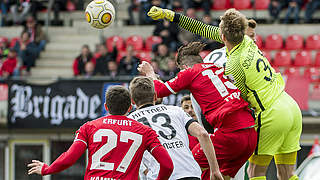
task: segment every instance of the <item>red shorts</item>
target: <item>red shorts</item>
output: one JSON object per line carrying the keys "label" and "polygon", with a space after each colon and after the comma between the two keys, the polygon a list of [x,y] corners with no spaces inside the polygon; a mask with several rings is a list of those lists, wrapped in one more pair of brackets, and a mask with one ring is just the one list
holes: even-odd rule
{"label": "red shorts", "polygon": [[[217,130],[214,134],[210,134],[210,138],[214,146],[217,159],[221,173],[226,176],[234,177],[238,171],[249,158],[253,153],[256,147],[257,139],[257,134],[254,128],[245,129],[239,130],[232,132],[225,132],[221,129]],[[201,168],[210,168],[206,157],[202,149],[199,144],[193,148],[192,152],[195,159],[198,163]]]}

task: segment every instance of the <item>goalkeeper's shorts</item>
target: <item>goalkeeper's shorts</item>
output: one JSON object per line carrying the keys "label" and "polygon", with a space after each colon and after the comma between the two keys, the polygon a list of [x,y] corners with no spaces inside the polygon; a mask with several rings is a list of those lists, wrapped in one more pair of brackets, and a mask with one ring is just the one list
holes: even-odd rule
{"label": "goalkeeper's shorts", "polygon": [[[254,128],[247,129],[243,129],[232,132],[225,132],[219,128],[215,133],[210,135],[211,140],[214,146],[217,159],[221,173],[226,176],[234,177],[239,170],[245,163],[253,153],[256,147],[257,139],[257,134]],[[199,144],[193,148],[192,152],[195,159],[198,163],[201,168],[210,168],[206,157],[203,151]]]}

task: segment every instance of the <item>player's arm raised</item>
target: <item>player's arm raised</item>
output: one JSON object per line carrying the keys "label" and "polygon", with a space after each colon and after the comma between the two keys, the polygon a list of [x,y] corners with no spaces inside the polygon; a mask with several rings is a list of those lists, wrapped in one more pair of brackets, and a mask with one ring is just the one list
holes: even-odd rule
{"label": "player's arm raised", "polygon": [[148,77],[152,78],[153,82],[154,80],[154,85],[156,93],[157,93],[157,97],[160,98],[168,96],[171,94],[175,94],[180,91],[184,89],[187,89],[189,85],[192,81],[192,77],[191,73],[187,70],[180,71],[177,76],[169,81],[165,82],[165,83],[160,80],[159,80],[152,67],[149,63],[144,61],[143,63],[139,65],[138,70],[140,72]]}
{"label": "player's arm raised", "polygon": [[209,166],[210,166],[211,180],[223,180],[223,177],[219,170],[219,166],[217,161],[215,152],[214,147],[212,143],[208,134],[204,128],[200,126],[197,122],[193,122],[189,125],[188,130],[188,132],[193,136],[197,137],[201,146],[208,160]]}
{"label": "player's arm raised", "polygon": [[146,15],[150,16],[152,19],[156,20],[161,19],[165,19],[176,23],[182,28],[206,38],[212,39],[218,42],[223,43],[220,36],[220,32],[218,27],[210,25],[205,24],[200,21],[190,18],[181,14],[176,13],[173,11],[167,9],[163,9],[155,6],[153,6]]}

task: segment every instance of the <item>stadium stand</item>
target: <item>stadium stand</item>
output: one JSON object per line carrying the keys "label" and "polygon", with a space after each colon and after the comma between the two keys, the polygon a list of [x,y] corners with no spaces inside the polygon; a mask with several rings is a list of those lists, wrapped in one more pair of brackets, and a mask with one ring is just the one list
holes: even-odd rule
{"label": "stadium stand", "polygon": [[271,50],[281,49],[283,46],[283,39],[281,35],[279,34],[271,34],[267,36],[265,42],[265,48]]}
{"label": "stadium stand", "polygon": [[282,51],[278,51],[275,56],[273,63],[273,65],[278,66],[290,66],[291,64],[291,55],[288,51],[284,50],[280,50]]}

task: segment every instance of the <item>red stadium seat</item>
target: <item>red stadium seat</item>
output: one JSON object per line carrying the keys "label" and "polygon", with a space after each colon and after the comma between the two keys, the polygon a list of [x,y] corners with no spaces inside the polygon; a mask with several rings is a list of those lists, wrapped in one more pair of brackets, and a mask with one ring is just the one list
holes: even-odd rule
{"label": "red stadium seat", "polygon": [[262,51],[263,55],[270,61],[268,62],[272,62],[272,58],[271,55],[269,51]]}
{"label": "red stadium seat", "polygon": [[132,45],[134,48],[134,50],[142,50],[143,48],[143,39],[142,37],[137,35],[132,35],[134,36],[129,36],[126,41],[126,45],[129,46],[127,45]]}
{"label": "red stadium seat", "polygon": [[271,34],[270,36],[269,34],[265,40],[265,48],[268,49],[272,50],[281,49],[283,46],[283,39],[281,35],[279,34]]}
{"label": "red stadium seat", "polygon": [[320,70],[318,68],[312,67],[310,68],[306,68],[304,71],[304,76],[308,78],[310,78],[308,79],[312,82],[318,82],[320,79]]}
{"label": "red stadium seat", "polygon": [[318,51],[316,55],[315,60],[314,66],[319,67],[320,67],[320,51]]}
{"label": "red stadium seat", "polygon": [[282,51],[278,51],[275,56],[273,63],[273,65],[278,66],[290,66],[291,64],[291,56],[290,52],[284,50]]}
{"label": "red stadium seat", "polygon": [[214,1],[213,2],[212,9],[219,10],[224,10],[230,8],[230,0],[216,0]]}
{"label": "red stadium seat", "polygon": [[250,9],[251,7],[251,1],[249,0],[237,0],[233,1],[233,6],[234,8],[239,10],[244,9]]}
{"label": "red stadium seat", "polygon": [[294,98],[297,102],[301,110],[308,110],[309,108],[308,104],[309,88],[310,83],[308,78],[302,76],[298,76],[292,77],[294,76],[288,76],[287,80],[286,85],[285,91]]}
{"label": "red stadium seat", "polygon": [[302,36],[300,35],[295,34],[293,35],[289,35],[286,39],[286,49],[289,50],[295,50],[302,49],[303,47],[303,41],[304,41]]}
{"label": "red stadium seat", "polygon": [[117,59],[117,63],[119,63],[121,59],[127,55],[127,52],[125,51],[119,51],[117,57],[116,61]]}
{"label": "red stadium seat", "polygon": [[313,86],[312,91],[310,97],[310,99],[315,100],[320,100],[320,84],[317,84]]}
{"label": "red stadium seat", "polygon": [[20,40],[20,38],[18,37],[14,37],[13,39],[12,37],[9,47],[11,48],[15,46],[16,42]]}
{"label": "red stadium seat", "polygon": [[151,51],[140,51],[135,55],[142,61],[144,61],[151,62],[152,58],[152,56]]}
{"label": "red stadium seat", "polygon": [[307,66],[311,65],[311,53],[308,51],[301,51],[297,53],[294,61],[294,65],[297,66]]}
{"label": "red stadium seat", "polygon": [[258,35],[256,35],[256,43],[259,49],[262,49],[263,47],[263,40],[262,36]]}
{"label": "red stadium seat", "polygon": [[295,77],[300,76],[300,69],[296,67],[288,67],[290,68],[286,68],[284,72],[285,75],[289,77],[290,76]]}
{"label": "red stadium seat", "polygon": [[144,48],[148,51],[151,51],[152,50],[152,46],[156,44],[160,44],[162,42],[162,38],[158,36],[150,36],[146,39],[145,43],[146,47]]}
{"label": "red stadium seat", "polygon": [[118,50],[124,50],[125,48],[125,44],[123,38],[120,36],[114,36],[107,38],[106,42],[106,46],[109,52],[111,52],[113,49],[113,43],[116,43],[116,46]]}
{"label": "red stadium seat", "polygon": [[211,52],[209,51],[201,51],[199,54],[203,59]]}
{"label": "red stadium seat", "polygon": [[320,35],[311,35],[307,37],[306,42],[306,49],[314,50],[316,49],[320,49]]}
{"label": "red stadium seat", "polygon": [[255,9],[259,10],[263,10],[268,9],[268,6],[270,2],[270,0],[255,0]]}

